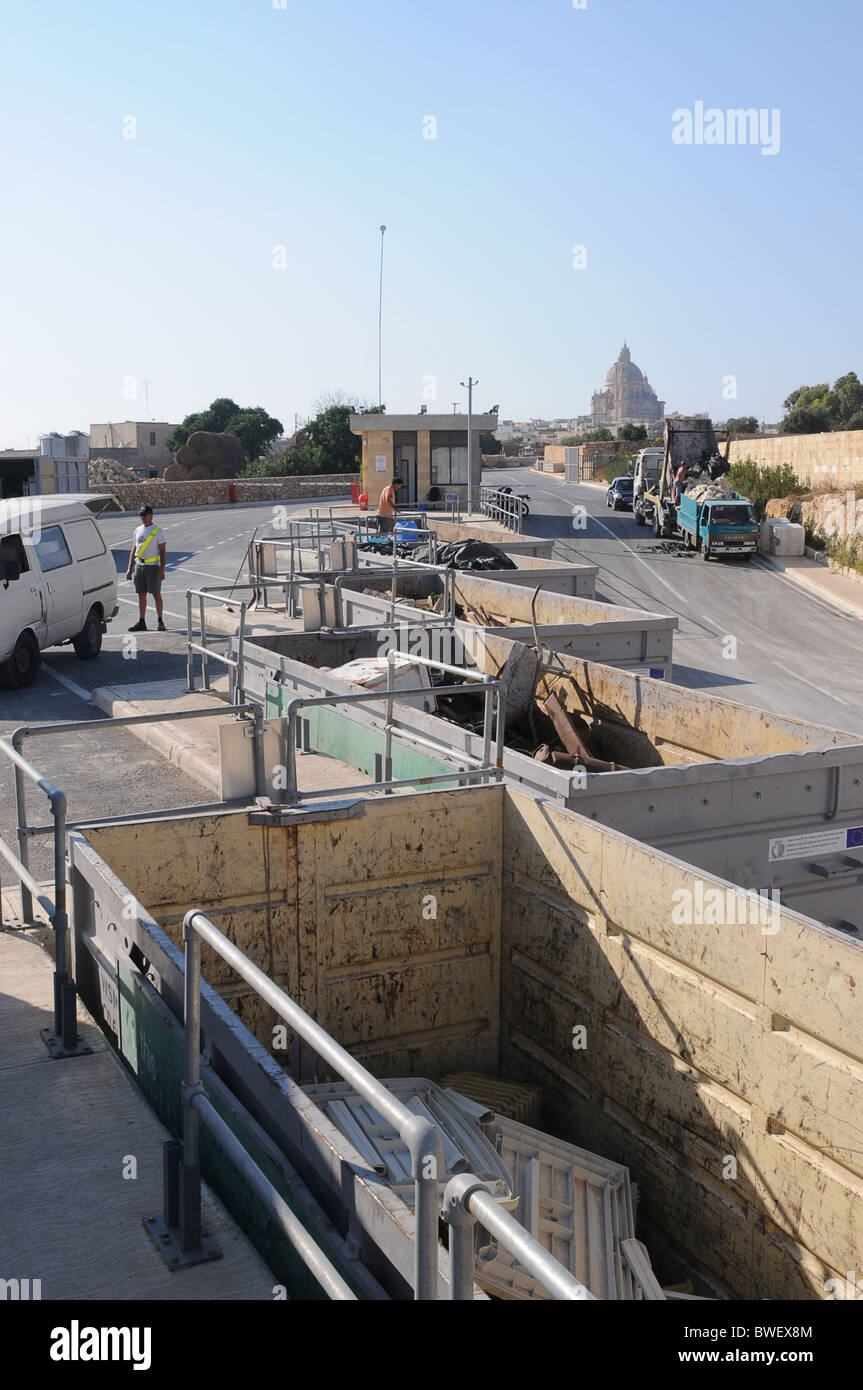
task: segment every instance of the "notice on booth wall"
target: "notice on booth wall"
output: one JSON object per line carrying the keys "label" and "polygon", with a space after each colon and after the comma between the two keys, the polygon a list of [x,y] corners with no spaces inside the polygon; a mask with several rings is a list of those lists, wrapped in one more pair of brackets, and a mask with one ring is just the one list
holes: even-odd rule
{"label": "notice on booth wall", "polygon": [[375,455],[375,467],[377,473],[383,473],[386,471],[387,457],[386,455]]}

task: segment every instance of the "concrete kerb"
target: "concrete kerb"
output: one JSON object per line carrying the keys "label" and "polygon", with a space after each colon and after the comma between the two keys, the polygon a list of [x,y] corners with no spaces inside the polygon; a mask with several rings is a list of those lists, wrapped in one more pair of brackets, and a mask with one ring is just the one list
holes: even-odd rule
{"label": "concrete kerb", "polygon": [[[152,724],[130,726],[125,732],[133,734],[164,757],[181,771],[215,793],[217,799],[220,794],[220,772],[217,743],[215,758],[212,746],[202,746],[200,728],[196,720],[162,724],[158,723],[158,715],[154,710],[154,719]],[[120,718],[146,713],[146,703],[124,699],[111,687],[99,687],[93,693],[93,703],[110,717]],[[195,696],[188,697],[203,706],[216,698],[200,692]],[[212,719],[202,721],[208,725],[212,724],[215,734],[217,721]]]}

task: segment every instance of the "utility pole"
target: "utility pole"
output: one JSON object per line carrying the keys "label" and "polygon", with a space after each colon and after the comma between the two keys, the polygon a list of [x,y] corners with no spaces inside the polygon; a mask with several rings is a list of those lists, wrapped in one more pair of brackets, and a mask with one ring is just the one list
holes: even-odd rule
{"label": "utility pole", "polygon": [[468,427],[467,431],[468,445],[468,481],[467,504],[468,519],[472,510],[472,391],[474,386],[478,384],[478,380],[469,376],[466,382],[460,382],[461,386],[468,390]]}
{"label": "utility pole", "polygon": [[378,328],[379,350],[379,407],[382,406],[382,287],[383,267],[384,235],[386,231],[386,225],[381,223],[380,230],[381,235],[380,256],[379,299],[379,319]]}

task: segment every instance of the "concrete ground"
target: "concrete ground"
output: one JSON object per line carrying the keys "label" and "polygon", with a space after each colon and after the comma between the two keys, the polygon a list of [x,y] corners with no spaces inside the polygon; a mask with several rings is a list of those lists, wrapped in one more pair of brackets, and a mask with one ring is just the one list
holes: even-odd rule
{"label": "concrete ground", "polygon": [[141,1222],[162,1210],[162,1143],[170,1137],[119,1064],[92,1018],[78,1001],[79,1031],[93,1054],[69,1059],[51,1060],[38,1030],[53,1025],[53,964],[29,933],[0,931],[0,1033],[3,1039],[0,1078],[0,1165],[7,1179],[0,1187],[0,1218],[4,1278],[41,1280],[41,1300],[271,1300],[277,1281],[218,1200],[204,1185],[202,1200],[203,1224],[221,1248],[223,1257],[208,1264],[170,1271]]}

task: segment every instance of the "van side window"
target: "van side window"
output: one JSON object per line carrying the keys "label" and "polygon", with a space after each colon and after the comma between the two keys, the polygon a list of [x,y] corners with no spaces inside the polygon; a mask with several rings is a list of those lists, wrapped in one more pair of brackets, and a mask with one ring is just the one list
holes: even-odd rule
{"label": "van side window", "polygon": [[20,533],[0,536],[0,580],[5,572],[5,566],[7,562],[17,563],[20,574],[29,571],[29,564]]}
{"label": "van side window", "polygon": [[59,525],[47,528],[41,532],[39,540],[34,543],[34,547],[42,573],[46,573],[71,564],[72,559],[62,531]]}
{"label": "van side window", "polygon": [[95,522],[89,519],[84,519],[64,523],[64,531],[73,557],[77,562],[97,557],[105,554],[106,548],[101,534]]}

